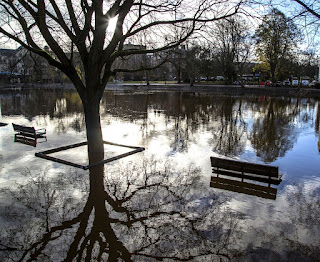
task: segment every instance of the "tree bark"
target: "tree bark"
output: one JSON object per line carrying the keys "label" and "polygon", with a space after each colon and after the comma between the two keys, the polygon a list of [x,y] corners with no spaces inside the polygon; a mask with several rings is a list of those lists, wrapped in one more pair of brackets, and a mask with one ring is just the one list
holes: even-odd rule
{"label": "tree bark", "polygon": [[[83,105],[84,109],[86,126],[87,133],[88,151],[88,155],[89,165],[96,163],[104,159],[104,147],[101,127],[100,116],[100,102],[95,103],[93,102],[91,103],[87,103]],[[99,165],[94,167],[90,168],[90,192],[97,195],[96,197],[100,198],[99,193],[104,191],[104,165]],[[96,190],[99,188],[101,190]]]}

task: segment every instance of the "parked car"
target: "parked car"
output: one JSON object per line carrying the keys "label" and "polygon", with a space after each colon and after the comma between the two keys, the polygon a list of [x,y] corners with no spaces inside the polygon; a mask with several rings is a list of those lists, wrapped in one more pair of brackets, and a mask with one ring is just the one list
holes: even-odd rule
{"label": "parked car", "polygon": [[310,82],[309,86],[315,86],[320,83],[316,80],[312,80],[314,81]]}
{"label": "parked car", "polygon": [[297,77],[293,77],[292,80],[292,86],[298,86],[299,85],[299,81]]}
{"label": "parked car", "polygon": [[301,81],[301,85],[304,86],[309,86],[309,80],[307,79],[302,79]]}
{"label": "parked car", "polygon": [[284,80],[283,82],[283,86],[290,86],[291,84],[292,83],[288,80]]}
{"label": "parked car", "polygon": [[225,80],[224,79],[224,77],[222,76],[218,76],[217,75],[216,80],[221,81]]}
{"label": "parked car", "polygon": [[266,86],[272,86],[272,82],[270,80],[266,80],[265,85]]}
{"label": "parked car", "polygon": [[281,81],[277,81],[275,86],[279,86],[278,87],[283,85],[283,82]]}
{"label": "parked car", "polygon": [[313,80],[310,84],[311,87],[313,88],[320,89],[320,81],[318,80]]}

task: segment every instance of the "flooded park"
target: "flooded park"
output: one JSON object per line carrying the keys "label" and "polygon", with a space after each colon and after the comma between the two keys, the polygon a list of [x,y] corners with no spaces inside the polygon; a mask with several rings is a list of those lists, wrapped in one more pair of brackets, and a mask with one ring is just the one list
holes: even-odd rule
{"label": "flooded park", "polygon": [[[320,103],[319,98],[260,95],[255,94],[237,95],[210,92],[138,91],[105,91],[100,106],[100,112],[105,154],[105,159],[112,159],[104,164],[104,179],[100,195],[94,193],[99,187],[93,187],[89,180],[88,155],[86,144],[86,127],[81,100],[76,92],[71,90],[47,89],[3,90],[0,94],[0,203],[0,261],[157,261],[319,261],[320,247]],[[278,185],[265,185],[255,181],[253,190],[240,187],[244,180],[231,179],[230,185],[214,186],[210,157],[216,157],[278,167],[280,180]],[[36,139],[18,139],[11,123],[45,129],[47,134]],[[52,159],[38,157],[40,152],[46,152]],[[58,147],[64,150],[49,151]],[[137,148],[144,149],[132,153]]]}

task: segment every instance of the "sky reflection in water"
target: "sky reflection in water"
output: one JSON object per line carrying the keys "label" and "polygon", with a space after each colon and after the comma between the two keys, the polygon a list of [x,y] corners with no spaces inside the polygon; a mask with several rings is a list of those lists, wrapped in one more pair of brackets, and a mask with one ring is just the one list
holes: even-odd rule
{"label": "sky reflection in water", "polygon": [[[80,100],[75,92],[43,91],[30,90],[25,93],[4,92],[1,96],[1,122],[10,124],[0,128],[0,158],[1,218],[3,231],[0,241],[2,258],[27,259],[33,256],[43,259],[46,253],[49,257],[48,261],[60,261],[66,258],[92,256],[104,261],[119,258],[129,261],[152,261],[156,259],[183,259],[203,261],[218,259],[232,260],[235,255],[253,260],[273,261],[277,259],[314,259],[319,253],[319,200],[320,170],[319,137],[320,105],[318,100],[310,99],[255,97],[235,97],[212,94],[180,93],[120,93],[106,92],[101,103],[101,118],[104,140],[135,146],[145,146],[146,151],[106,165],[105,199],[93,201],[89,194],[87,172],[34,157],[34,153],[52,148],[85,141],[85,127]],[[210,155],[229,157],[257,163],[266,163],[278,166],[283,178],[275,201],[208,187],[211,175]],[[31,126],[47,128],[47,141],[33,147],[15,142],[11,122]],[[55,154],[57,156],[83,163],[87,161],[86,147]],[[119,148],[106,147],[107,157],[121,153]],[[86,224],[87,231],[82,232],[79,226]],[[101,201],[106,201],[106,207],[98,206]]]}

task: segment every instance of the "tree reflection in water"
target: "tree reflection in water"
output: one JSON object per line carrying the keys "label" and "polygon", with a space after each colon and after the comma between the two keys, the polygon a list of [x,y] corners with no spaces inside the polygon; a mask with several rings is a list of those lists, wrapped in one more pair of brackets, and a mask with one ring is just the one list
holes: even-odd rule
{"label": "tree reflection in water", "polygon": [[318,142],[318,150],[320,153],[320,104],[318,101],[317,106],[317,110],[315,122],[315,128],[316,134],[317,132],[319,137]]}
{"label": "tree reflection in water", "polygon": [[250,138],[253,146],[256,150],[257,156],[261,157],[263,161],[269,163],[275,161],[279,157],[283,157],[287,151],[291,149],[296,141],[296,137],[294,131],[294,125],[290,124],[299,113],[294,111],[296,111],[298,107],[289,107],[288,102],[280,100],[270,99],[267,103],[264,111],[260,113],[259,117],[256,120],[253,125],[253,129]]}
{"label": "tree reflection in water", "polygon": [[278,232],[270,232],[264,228],[265,229],[255,229],[254,239],[259,239],[260,244],[256,246],[249,244],[242,254],[243,257],[247,257],[245,261],[297,261],[301,262],[308,261],[308,262],[319,261],[320,253],[320,192],[319,188],[314,189],[310,189],[310,186],[294,185],[290,185],[286,199],[291,210],[290,215],[277,223]]}
{"label": "tree reflection in water", "polygon": [[1,231],[1,261],[73,261],[151,261],[167,259],[186,261],[197,258],[204,261],[213,260],[220,258],[229,260],[228,244],[234,240],[237,217],[228,212],[221,212],[224,204],[214,195],[208,195],[201,193],[197,170],[191,168],[180,173],[175,172],[173,166],[166,164],[161,167],[157,164],[148,162],[124,168],[109,167],[105,180],[105,185],[102,192],[95,192],[103,187],[90,187],[75,171],[68,174],[60,174],[58,178],[46,178],[44,174],[34,178],[30,175],[29,181],[24,185],[18,185],[16,189],[6,190],[6,197],[10,193],[12,202],[1,212],[3,220],[7,223],[6,229]]}
{"label": "tree reflection in water", "polygon": [[[199,134],[210,132],[207,143],[211,146],[213,152],[222,155],[236,157],[244,153],[249,145],[259,158],[264,162],[270,163],[284,156],[294,145],[300,131],[299,126],[309,123],[315,125],[316,133],[319,128],[319,109],[314,122],[314,112],[319,105],[318,101],[314,99],[276,97],[238,96],[215,94],[201,94],[189,92],[124,93],[108,91],[104,93],[101,103],[101,117],[104,127],[113,119],[118,119],[123,123],[133,123],[140,127],[142,137],[146,145],[164,133],[169,142],[172,154],[188,152],[191,146],[199,141]],[[70,91],[41,91],[32,90],[32,92],[10,93],[0,98],[1,102],[2,116],[21,115],[30,120],[39,118],[42,126],[52,126],[57,134],[64,133],[73,130],[80,133],[84,131],[86,127],[80,98],[77,93]],[[160,130],[165,124],[165,131]]]}
{"label": "tree reflection in water", "polygon": [[[137,261],[174,260],[217,261],[221,260],[248,261],[303,260],[310,261],[319,259],[320,235],[311,229],[319,228],[319,193],[311,200],[302,198],[295,194],[289,196],[294,209],[285,220],[271,224],[275,231],[256,230],[253,241],[248,235],[241,233],[240,216],[224,209],[227,203],[221,200],[208,185],[202,186],[197,172],[192,169],[183,171],[173,166],[158,166],[151,160],[147,166],[143,164],[124,168],[108,165],[107,170],[99,169],[91,170],[90,179],[72,171],[54,178],[30,174],[30,181],[24,185],[2,192],[4,203],[8,203],[7,207],[1,206],[1,220],[0,261],[26,261],[30,260],[49,261]],[[264,99],[223,96],[167,93],[144,95],[115,95],[107,92],[102,102],[102,108],[111,108],[111,111],[102,110],[102,119],[107,122],[110,117],[119,117],[123,121],[135,121],[141,128],[146,143],[161,136],[157,125],[164,124],[170,147],[176,152],[185,152],[199,138],[198,133],[208,133],[208,143],[215,153],[234,156],[242,154],[248,142],[263,161],[272,162],[287,152],[295,141],[296,123],[301,124],[314,114],[303,107],[318,108],[314,126],[319,133],[319,102],[313,101],[307,104],[289,99]],[[59,133],[71,129],[81,132],[85,128],[81,111],[77,98],[71,92],[62,96],[41,96],[32,103],[34,96],[19,97],[1,102],[4,115],[21,114],[30,119],[44,112],[43,121],[47,121],[46,114],[50,116],[50,123]],[[149,118],[148,114],[153,109],[159,109],[159,118]],[[309,241],[302,241],[300,231],[308,231]],[[39,107],[42,98],[47,106]]]}
{"label": "tree reflection in water", "polygon": [[244,150],[247,138],[246,136],[247,128],[247,123],[244,121],[242,113],[242,98],[237,99],[233,97],[229,97],[222,100],[221,103],[217,104],[214,111],[218,115],[217,122],[213,131],[213,138],[210,142],[213,146],[213,151],[225,156],[236,156],[241,154]]}
{"label": "tree reflection in water", "polygon": [[18,185],[12,190],[7,189],[2,192],[8,205],[1,208],[2,228],[0,242],[0,261],[163,261],[316,261],[320,254],[319,244],[320,222],[319,217],[320,205],[319,192],[314,191],[313,195],[306,196],[304,187],[294,186],[287,198],[295,212],[290,212],[290,217],[275,224],[276,232],[263,229],[254,229],[253,241],[250,241],[250,234],[242,232],[240,227],[241,215],[226,209],[226,202],[201,185],[197,170],[190,168],[181,172],[175,172],[173,166],[169,164],[160,165],[153,162],[143,162],[138,165],[129,165],[125,167],[109,166],[105,180],[103,192],[92,192],[102,187],[94,188],[87,183],[85,178],[76,172],[71,170],[69,174],[60,174],[54,178],[46,178],[46,171],[36,177],[27,171],[25,176],[29,176],[28,182],[23,185]]}

